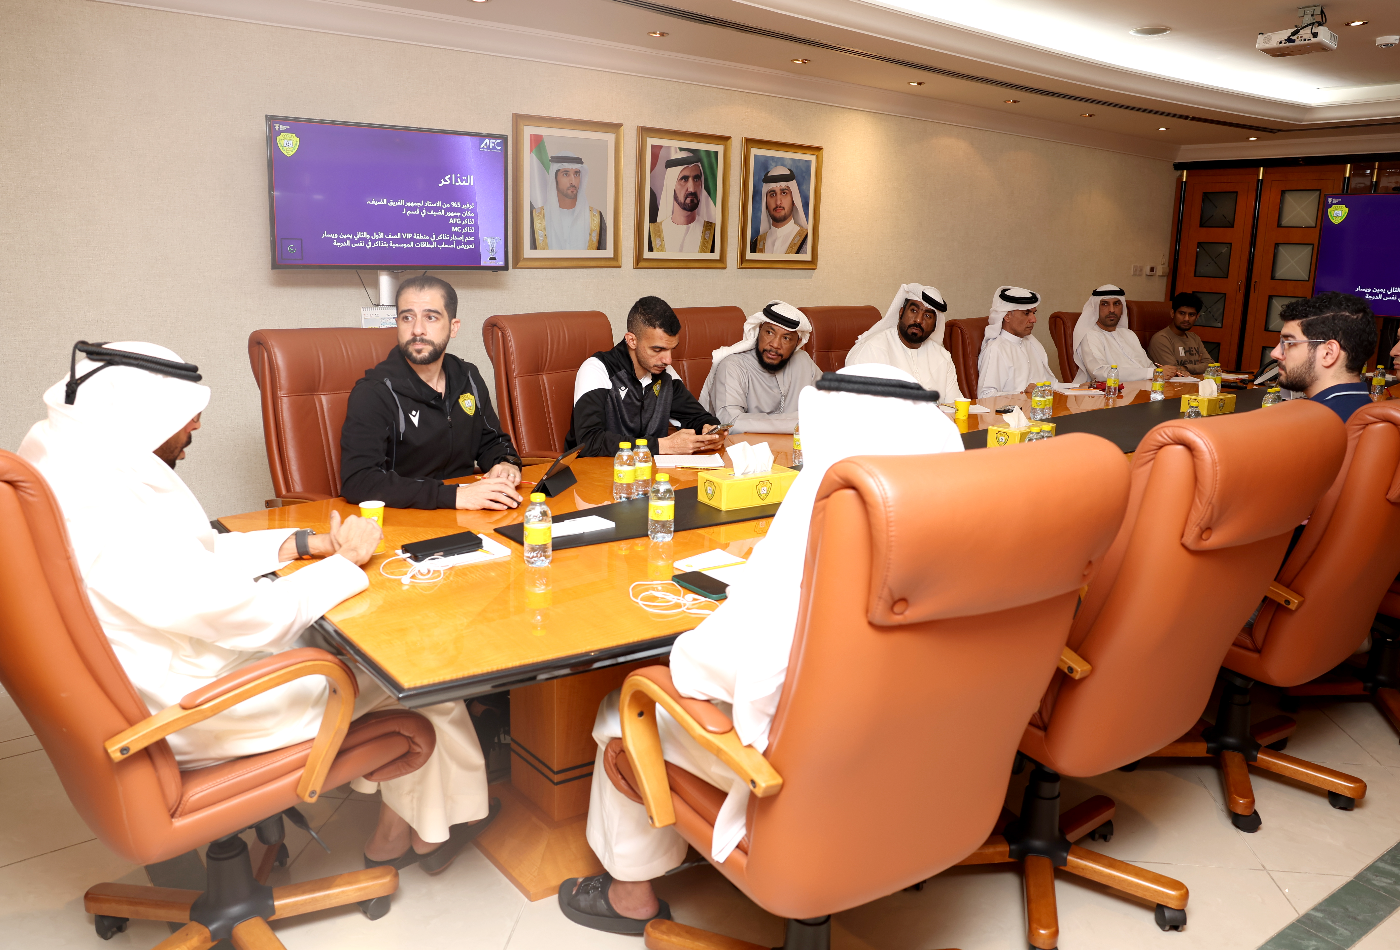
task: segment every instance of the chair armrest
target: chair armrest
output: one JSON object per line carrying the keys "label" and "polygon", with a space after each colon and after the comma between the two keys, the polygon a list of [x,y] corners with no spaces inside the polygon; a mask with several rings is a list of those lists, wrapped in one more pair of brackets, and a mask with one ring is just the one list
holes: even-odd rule
{"label": "chair armrest", "polygon": [[1085,660],[1067,646],[1062,648],[1062,652],[1057,665],[1059,669],[1072,679],[1079,680],[1088,676],[1092,671],[1092,666]]}
{"label": "chair armrest", "polygon": [[781,790],[782,780],[767,760],[754,748],[741,743],[728,718],[710,703],[681,697],[667,667],[655,666],[633,671],[623,683],[619,708],[624,745],[640,785],[639,790],[653,827],[666,827],[676,823],[655,714],[656,705],[664,708],[700,746],[718,757],[749,785],[752,793],[760,798],[775,795]]}
{"label": "chair armrest", "polygon": [[177,704],[166,708],[108,740],[103,746],[114,763],[130,758],[134,753],[186,727],[205,720],[257,695],[302,677],[320,675],[329,679],[329,695],[322,721],[297,788],[297,795],[308,803],[318,797],[353,717],[358,687],[354,676],[345,664],[324,650],[313,648],[302,648],[284,652],[249,665],[187,695]]}
{"label": "chair armrest", "polygon": [[1272,581],[1266,591],[1266,597],[1274,600],[1290,610],[1296,610],[1304,601],[1304,597],[1289,589],[1276,581]]}

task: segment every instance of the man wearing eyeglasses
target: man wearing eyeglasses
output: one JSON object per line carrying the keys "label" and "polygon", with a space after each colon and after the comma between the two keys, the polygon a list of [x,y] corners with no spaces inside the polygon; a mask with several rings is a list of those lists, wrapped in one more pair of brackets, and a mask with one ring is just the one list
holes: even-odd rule
{"label": "man wearing eyeglasses", "polygon": [[1373,314],[1364,299],[1338,292],[1329,292],[1289,304],[1281,310],[1283,322],[1279,344],[1269,353],[1279,364],[1279,385],[1285,389],[1298,392],[1331,408],[1345,422],[1355,410],[1370,403],[1368,388],[1360,379],[1367,360],[1375,353],[1378,340]]}

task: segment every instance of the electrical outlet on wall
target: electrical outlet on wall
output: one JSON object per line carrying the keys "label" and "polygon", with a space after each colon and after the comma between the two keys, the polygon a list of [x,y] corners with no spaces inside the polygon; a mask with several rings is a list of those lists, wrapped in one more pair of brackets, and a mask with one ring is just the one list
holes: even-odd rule
{"label": "electrical outlet on wall", "polygon": [[1146,270],[1146,276],[1158,276],[1162,273],[1162,269],[1156,263],[1151,265],[1147,265]]}
{"label": "electrical outlet on wall", "polygon": [[1144,265],[1140,264],[1135,264],[1131,266],[1131,276],[1144,276]]}

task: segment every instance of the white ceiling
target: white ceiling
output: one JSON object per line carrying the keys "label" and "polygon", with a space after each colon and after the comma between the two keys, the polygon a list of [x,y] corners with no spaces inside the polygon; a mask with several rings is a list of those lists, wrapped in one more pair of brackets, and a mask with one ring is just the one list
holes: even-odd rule
{"label": "white ceiling", "polygon": [[[962,6],[938,0],[343,0],[101,0],[116,3],[571,65],[782,96],[1177,160],[1400,151],[1400,48],[1376,49],[1373,35],[1400,32],[1400,1],[1352,0],[1328,9],[1329,24],[1342,38],[1337,52],[1275,59],[1253,50],[1255,33],[1294,26],[1297,7],[1262,0],[963,0]],[[1172,34],[1148,41],[1126,35],[1128,29],[1148,24],[1172,26]],[[1342,20],[1369,19],[1367,27],[1346,28]]]}

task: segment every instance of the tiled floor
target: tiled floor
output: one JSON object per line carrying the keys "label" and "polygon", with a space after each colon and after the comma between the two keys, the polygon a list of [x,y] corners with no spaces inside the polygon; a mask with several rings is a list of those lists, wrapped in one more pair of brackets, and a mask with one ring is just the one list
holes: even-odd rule
{"label": "tiled floor", "polygon": [[[1390,725],[1365,703],[1346,702],[1305,707],[1288,752],[1362,776],[1370,784],[1367,798],[1351,813],[1332,810],[1320,793],[1256,771],[1254,784],[1264,828],[1252,836],[1235,831],[1225,813],[1220,779],[1208,763],[1145,764],[1134,771],[1063,783],[1066,805],[1101,792],[1118,801],[1114,839],[1094,848],[1182,880],[1191,890],[1187,930],[1164,934],[1154,926],[1150,908],[1069,875],[1058,877],[1062,949],[1083,950],[1159,947],[1165,950],[1292,948],[1382,950],[1400,947],[1400,914],[1376,914],[1400,900],[1400,848],[1353,883],[1354,878],[1400,841],[1400,742]],[[52,767],[8,698],[0,693],[0,943],[29,950],[102,946],[81,906],[81,894],[91,884],[109,879],[145,884],[145,871],[113,855],[93,837],[69,804]],[[432,879],[415,867],[405,872],[390,915],[370,923],[356,909],[328,911],[274,925],[289,948],[535,950],[562,948],[640,950],[640,940],[590,932],[565,921],[552,900],[529,903],[475,850],[470,849],[444,875]],[[1009,865],[950,870],[917,892],[903,892],[836,916],[833,944],[840,950],[933,950],[937,948],[1020,950],[1026,946],[1020,877]],[[273,883],[306,879],[356,867],[378,803],[341,788],[304,811],[333,851],[327,855],[303,833],[289,827],[290,869],[276,871]],[[665,878],[658,887],[677,919],[769,946],[781,942],[782,926],[706,866]],[[133,922],[109,947],[150,948],[169,934],[165,925]],[[1362,918],[1380,920],[1368,935],[1355,934]],[[1014,781],[1008,799],[1017,802],[1022,778]],[[1257,719],[1273,712],[1258,703]]]}

